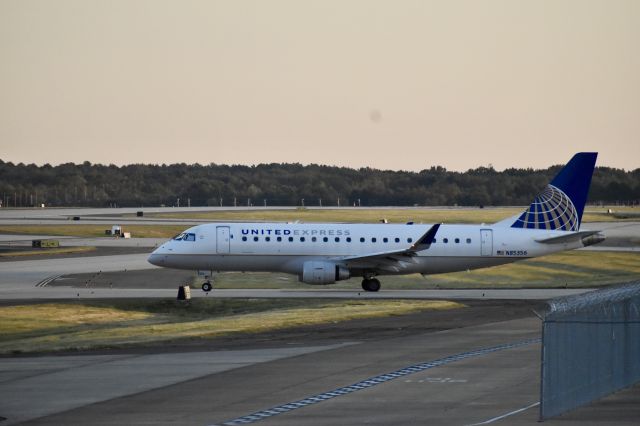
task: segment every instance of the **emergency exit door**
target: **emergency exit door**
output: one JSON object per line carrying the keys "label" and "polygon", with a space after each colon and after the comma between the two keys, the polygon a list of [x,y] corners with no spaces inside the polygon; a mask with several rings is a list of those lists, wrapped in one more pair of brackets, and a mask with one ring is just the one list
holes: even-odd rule
{"label": "emergency exit door", "polygon": [[481,256],[491,256],[493,253],[493,246],[492,229],[480,229],[481,237]]}
{"label": "emergency exit door", "polygon": [[216,228],[217,232],[216,247],[216,252],[219,254],[226,254],[230,253],[230,231],[229,227],[225,226],[219,226]]}

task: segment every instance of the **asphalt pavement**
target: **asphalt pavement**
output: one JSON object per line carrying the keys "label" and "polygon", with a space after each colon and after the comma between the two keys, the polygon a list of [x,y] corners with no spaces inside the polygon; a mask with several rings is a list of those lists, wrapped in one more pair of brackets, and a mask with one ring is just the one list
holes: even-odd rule
{"label": "asphalt pavement", "polygon": [[[514,319],[495,321],[495,315],[484,317],[478,313],[449,313],[449,327],[443,331],[398,330],[394,333],[388,329],[406,323],[407,318],[378,321],[378,327],[385,327],[377,339],[367,331],[361,340],[345,339],[340,330],[345,324],[333,326],[334,335],[311,329],[307,335],[288,335],[287,340],[253,338],[244,342],[253,349],[216,348],[213,341],[203,351],[72,356],[15,358],[5,365],[0,388],[4,403],[0,403],[0,414],[8,419],[6,424],[29,419],[25,425],[118,425],[232,425],[249,424],[272,425],[385,425],[400,424],[475,425],[488,424],[533,425],[538,423],[540,336],[540,320],[519,310]],[[635,388],[617,394],[591,406],[545,422],[550,425],[637,425],[640,389]],[[585,418],[585,413],[595,413],[599,404],[606,406],[607,417]],[[274,341],[285,345],[273,348]],[[415,315],[412,320],[429,318]]]}

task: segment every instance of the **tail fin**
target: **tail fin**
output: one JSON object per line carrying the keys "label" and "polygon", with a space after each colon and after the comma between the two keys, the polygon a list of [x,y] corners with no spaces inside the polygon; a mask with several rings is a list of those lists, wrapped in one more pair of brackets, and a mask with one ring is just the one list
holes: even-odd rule
{"label": "tail fin", "polygon": [[547,187],[536,197],[531,205],[511,224],[512,228],[540,229],[574,231],[579,230],[586,201],[598,153],[576,153],[569,162],[555,177]]}

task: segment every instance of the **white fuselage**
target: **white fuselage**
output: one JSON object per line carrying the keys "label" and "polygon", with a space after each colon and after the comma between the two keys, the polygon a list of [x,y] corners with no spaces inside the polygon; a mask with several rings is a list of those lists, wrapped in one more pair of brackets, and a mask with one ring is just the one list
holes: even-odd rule
{"label": "white fuselage", "polygon": [[415,273],[430,274],[458,271],[492,266],[566,250],[584,247],[580,239],[558,244],[543,244],[535,240],[570,234],[574,232],[514,228],[490,225],[441,225],[430,248],[418,251],[405,261],[386,264],[383,259],[349,261],[355,256],[406,250],[430,229],[431,224],[297,224],[275,223],[216,223],[196,226],[184,231],[184,239],[167,241],[153,252],[148,260],[155,265],[179,269],[211,271],[250,271],[283,272],[300,275],[305,261],[330,261],[348,269],[351,276],[363,276],[372,272],[376,275],[407,274]]}

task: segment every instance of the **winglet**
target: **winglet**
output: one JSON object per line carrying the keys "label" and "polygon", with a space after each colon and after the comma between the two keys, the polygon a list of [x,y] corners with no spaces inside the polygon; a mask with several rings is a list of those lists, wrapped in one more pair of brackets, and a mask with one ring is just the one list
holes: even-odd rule
{"label": "winglet", "polygon": [[428,249],[433,241],[438,230],[441,224],[434,224],[426,233],[411,246],[410,250],[415,251],[423,250]]}

